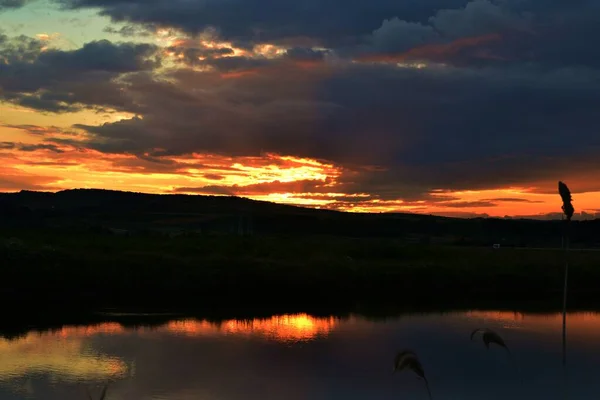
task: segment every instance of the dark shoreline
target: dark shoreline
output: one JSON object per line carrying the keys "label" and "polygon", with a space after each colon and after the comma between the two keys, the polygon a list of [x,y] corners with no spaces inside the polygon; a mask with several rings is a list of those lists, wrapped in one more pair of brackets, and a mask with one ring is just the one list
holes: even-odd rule
{"label": "dark shoreline", "polygon": [[[66,319],[108,309],[130,312],[177,312],[209,319],[245,318],[302,312],[323,315],[358,313],[375,318],[411,311],[424,312],[445,310],[498,309],[534,311],[561,311],[565,252],[553,249],[514,249],[406,244],[394,239],[357,239],[334,237],[184,237],[173,239],[141,237],[116,237],[100,235],[62,234],[32,230],[22,243],[0,248],[0,299],[3,316],[2,326],[27,326],[36,320],[60,323]],[[600,252],[572,250],[570,254],[568,309],[600,309]]]}
{"label": "dark shoreline", "polygon": [[[342,318],[354,315],[373,320],[381,320],[415,314],[463,312],[468,311],[504,311],[537,314],[552,314],[561,312],[561,297],[516,298],[512,297],[501,298],[490,296],[475,298],[453,298],[441,304],[434,299],[414,299],[410,301],[376,298],[366,301],[317,303],[306,301],[268,303],[264,302],[229,303],[199,302],[193,304],[172,302],[168,303],[116,305],[116,303],[95,304],[76,302],[50,302],[34,304],[13,303],[9,308],[6,297],[1,299],[6,308],[3,317],[0,321],[0,337],[15,338],[32,331],[45,331],[60,328],[64,326],[83,326],[111,322],[115,322],[127,327],[150,326],[159,326],[176,319],[196,319],[217,322],[234,319],[253,319],[268,318],[275,315],[304,313],[317,317],[328,317],[333,316]],[[568,312],[593,312],[600,311],[600,301],[598,296],[590,296],[574,293],[569,303]]]}

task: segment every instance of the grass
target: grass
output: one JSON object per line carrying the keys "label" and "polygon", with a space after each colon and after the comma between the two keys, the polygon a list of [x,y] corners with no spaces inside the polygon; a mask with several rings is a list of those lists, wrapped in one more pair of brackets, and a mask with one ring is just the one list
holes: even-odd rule
{"label": "grass", "polygon": [[394,374],[396,371],[409,370],[414,372],[419,378],[423,379],[430,400],[432,399],[429,383],[425,375],[425,372],[421,363],[417,355],[413,351],[409,350],[405,350],[399,352],[396,356],[394,362]]}
{"label": "grass", "polygon": [[[392,299],[396,301],[415,301],[426,298],[445,301],[450,299],[495,296],[514,297],[532,300],[544,295],[553,296],[562,291],[563,283],[561,249],[535,250],[504,248],[500,249],[418,245],[408,245],[395,239],[354,239],[335,237],[270,237],[206,236],[166,238],[155,236],[123,237],[79,232],[28,230],[0,232],[0,291],[6,296],[16,294],[50,300],[55,299],[130,304],[151,301],[199,302],[282,301],[301,298],[304,302],[319,301],[351,301],[375,297]],[[571,250],[570,259],[571,278],[570,290],[575,302],[578,295],[598,294],[600,290],[594,283],[600,278],[600,252]],[[12,245],[6,245],[11,237],[17,238]]]}
{"label": "grass", "polygon": [[563,212],[566,217],[565,226],[563,237],[563,242],[565,249],[564,285],[563,290],[563,328],[562,332],[563,348],[563,366],[566,366],[566,327],[567,323],[566,319],[568,286],[569,258],[569,253],[570,231],[571,220],[575,210],[572,204],[572,198],[571,193],[567,185],[563,181],[558,181],[558,190],[563,203],[562,208]]}

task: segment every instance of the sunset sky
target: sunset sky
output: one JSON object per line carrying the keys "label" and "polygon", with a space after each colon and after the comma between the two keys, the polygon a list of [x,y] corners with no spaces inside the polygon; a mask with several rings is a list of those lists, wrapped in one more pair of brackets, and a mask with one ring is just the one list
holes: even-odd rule
{"label": "sunset sky", "polygon": [[576,213],[600,214],[600,49],[594,39],[600,35],[600,2],[593,0],[369,0],[0,0],[0,191],[104,188],[152,193],[220,194],[349,211],[404,211],[462,216],[540,216],[561,211],[556,181],[564,180],[572,190]]}

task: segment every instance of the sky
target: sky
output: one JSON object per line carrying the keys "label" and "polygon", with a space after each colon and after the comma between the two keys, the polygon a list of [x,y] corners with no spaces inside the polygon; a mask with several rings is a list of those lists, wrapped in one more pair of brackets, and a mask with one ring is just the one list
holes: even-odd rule
{"label": "sky", "polygon": [[600,217],[600,49],[593,40],[600,35],[600,2],[593,0],[300,0],[0,0],[0,191],[38,190],[53,191],[75,188],[102,188],[137,192],[234,195],[283,203],[358,212],[413,212],[454,216],[559,216],[561,203],[557,190],[558,179],[566,182],[572,191],[577,218]]}

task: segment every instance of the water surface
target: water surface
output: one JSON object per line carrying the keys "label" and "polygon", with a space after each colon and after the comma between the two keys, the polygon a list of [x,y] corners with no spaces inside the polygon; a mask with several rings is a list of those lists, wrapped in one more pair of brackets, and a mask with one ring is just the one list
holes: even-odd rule
{"label": "water surface", "polygon": [[[356,316],[342,319],[334,317],[319,318],[304,314],[274,316],[267,319],[223,321],[219,324],[190,319],[175,320],[158,327],[125,328],[118,323],[110,322],[87,326],[66,326],[56,331],[32,332],[15,339],[0,339],[0,399],[40,399],[57,400],[86,399],[86,388],[98,396],[104,384],[109,383],[108,400],[182,399],[214,400],[323,399],[427,399],[422,380],[409,372],[392,374],[393,359],[397,350],[409,347],[419,355],[429,380],[434,399],[565,399],[591,399],[600,396],[600,313],[574,313],[569,316],[567,369],[562,368],[561,319],[560,314],[540,315],[487,311],[457,313],[410,315],[375,321]],[[512,351],[514,364],[502,348],[492,346],[488,351],[479,337],[474,343],[469,340],[471,330],[483,326],[493,328],[502,335]]]}

